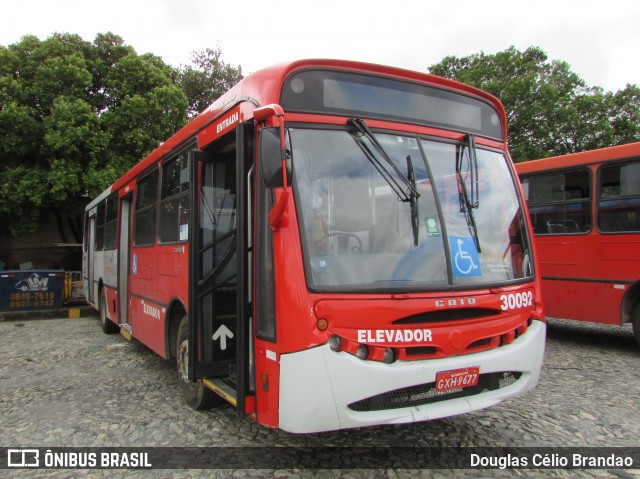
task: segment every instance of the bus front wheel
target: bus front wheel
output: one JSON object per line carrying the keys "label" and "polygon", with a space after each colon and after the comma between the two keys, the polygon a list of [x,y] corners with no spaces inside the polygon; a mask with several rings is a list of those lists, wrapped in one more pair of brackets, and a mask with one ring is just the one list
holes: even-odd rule
{"label": "bus front wheel", "polygon": [[184,397],[189,406],[196,410],[202,410],[207,409],[222,403],[222,399],[210,390],[201,382],[193,382],[188,379],[189,351],[188,317],[184,316],[181,321],[178,330],[176,342],[176,358],[177,376],[180,387]]}

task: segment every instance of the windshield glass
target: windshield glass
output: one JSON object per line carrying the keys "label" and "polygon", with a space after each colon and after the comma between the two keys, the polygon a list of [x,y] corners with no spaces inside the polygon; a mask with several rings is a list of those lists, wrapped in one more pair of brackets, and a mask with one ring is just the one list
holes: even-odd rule
{"label": "windshield glass", "polygon": [[[532,274],[530,251],[523,213],[516,194],[516,188],[505,157],[502,153],[477,148],[475,162],[469,159],[469,144],[452,145],[433,141],[422,140],[421,142],[435,180],[443,214],[446,219],[447,240],[451,257],[450,266],[454,284],[487,282],[491,283],[523,278]],[[456,158],[461,158],[462,167],[456,173]],[[464,190],[468,192],[466,201],[462,198]]]}
{"label": "windshield glass", "polygon": [[[512,177],[502,154],[477,149],[477,180],[473,191],[478,200],[471,212],[476,224],[475,229],[469,227],[469,213],[461,208],[460,189],[470,167],[456,168],[458,156],[468,154],[469,144],[446,144],[399,135],[374,134],[401,175],[408,180],[411,166],[417,192],[417,207],[406,201],[397,193],[362,149],[362,137],[355,131],[291,129],[289,133],[292,154],[294,182],[308,284],[313,290],[332,291],[373,291],[424,290],[454,284],[498,282],[520,278],[531,272],[523,269],[529,247],[525,247],[526,235],[522,230],[524,223]],[[476,231],[482,251],[478,252],[474,236]],[[417,228],[411,222],[418,214]]]}

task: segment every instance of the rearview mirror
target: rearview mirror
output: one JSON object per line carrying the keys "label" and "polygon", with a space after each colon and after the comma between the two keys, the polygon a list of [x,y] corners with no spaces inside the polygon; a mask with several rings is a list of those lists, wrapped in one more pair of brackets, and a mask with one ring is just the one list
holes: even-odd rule
{"label": "rearview mirror", "polygon": [[[260,161],[262,165],[262,172],[265,185],[269,188],[283,187],[282,161],[282,153],[280,143],[280,131],[279,127],[272,127],[261,130],[260,137]],[[289,150],[286,153],[287,184],[291,183],[291,160]]]}
{"label": "rearview mirror", "polygon": [[[269,219],[270,227],[274,232],[278,230],[278,226],[285,213],[289,199],[289,186],[290,180],[289,153],[286,147],[286,135],[284,119],[284,113],[281,106],[276,104],[271,104],[254,110],[254,119],[259,122],[265,122],[265,130],[270,130],[269,125],[277,124],[277,127],[272,129],[277,133],[278,142],[277,143],[277,151],[274,151],[274,144],[271,140],[269,133],[261,134],[260,141],[260,157],[264,162],[269,173],[265,177],[271,184],[266,185],[272,187],[281,186],[282,190],[274,206],[269,213]],[[272,165],[275,163],[274,159],[279,159],[280,163],[280,170],[281,178],[280,182],[276,182],[275,177],[271,172],[275,169]]]}

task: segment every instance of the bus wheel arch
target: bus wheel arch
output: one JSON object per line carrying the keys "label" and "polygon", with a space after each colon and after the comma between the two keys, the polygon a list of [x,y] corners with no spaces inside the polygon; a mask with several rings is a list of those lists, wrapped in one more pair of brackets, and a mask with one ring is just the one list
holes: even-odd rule
{"label": "bus wheel arch", "polygon": [[167,308],[165,331],[165,353],[167,359],[175,359],[177,353],[176,346],[176,342],[179,328],[182,318],[187,316],[187,312],[185,306],[181,301],[176,299],[177,300],[172,301]]}
{"label": "bus wheel arch", "polygon": [[107,314],[107,307],[106,290],[101,279],[98,286],[98,307],[100,324],[102,329],[105,334],[111,334],[115,333],[119,331],[119,327],[111,321]]}
{"label": "bus wheel arch", "polygon": [[620,325],[623,325],[627,323],[632,323],[636,314],[637,309],[640,304],[640,280],[631,285],[625,293],[620,305]]}
{"label": "bus wheel arch", "polygon": [[187,377],[189,350],[188,352],[188,341],[189,337],[188,326],[188,316],[186,314],[181,318],[175,343],[176,355],[176,372],[179,385],[185,400],[190,407],[196,410],[204,410],[223,403],[223,399],[205,386],[202,381],[189,381]]}
{"label": "bus wheel arch", "polygon": [[635,282],[624,295],[621,307],[621,326],[627,323],[631,323],[636,341],[640,346],[640,282]]}

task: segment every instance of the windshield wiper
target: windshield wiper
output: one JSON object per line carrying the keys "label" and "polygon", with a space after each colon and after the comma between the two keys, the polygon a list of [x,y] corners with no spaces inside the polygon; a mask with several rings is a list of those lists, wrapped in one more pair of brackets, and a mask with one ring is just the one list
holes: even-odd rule
{"label": "windshield wiper", "polygon": [[[464,154],[464,148],[460,148],[456,163],[456,172],[460,186],[459,191],[460,211],[464,213],[467,224],[471,235],[474,241],[478,253],[481,252],[478,233],[473,211],[479,207],[478,169],[478,165],[474,139],[473,135],[468,134],[466,138],[469,157],[469,167],[464,179],[462,175],[462,165]],[[467,188],[466,177],[469,176],[470,184],[469,190]]]}
{"label": "windshield wiper", "polygon": [[408,180],[411,186],[411,189],[409,193],[410,197],[411,220],[414,242],[414,246],[418,246],[419,238],[419,219],[418,202],[419,194],[417,190],[415,175],[412,160],[409,154],[406,159],[407,163],[408,176]]}
{"label": "windshield wiper", "polygon": [[378,154],[391,169],[391,171],[378,159],[364,142],[358,141],[359,144],[368,158],[391,187],[401,201],[406,202],[411,202],[410,195],[402,189],[402,184],[408,190],[419,196],[415,188],[404,176],[394,163],[363,120],[359,118],[350,118],[347,123],[352,126],[363,136],[367,138],[374,147]]}
{"label": "windshield wiper", "polygon": [[418,221],[418,199],[420,195],[417,190],[412,162],[410,156],[407,157],[408,179],[401,172],[391,159],[382,145],[381,145],[363,120],[359,118],[350,118],[347,123],[354,127],[361,136],[366,137],[373,146],[375,150],[384,161],[384,163],[380,161],[367,145],[362,141],[356,140],[368,159],[402,202],[410,203],[411,211],[411,221],[414,239],[414,246],[418,245],[419,226]]}

